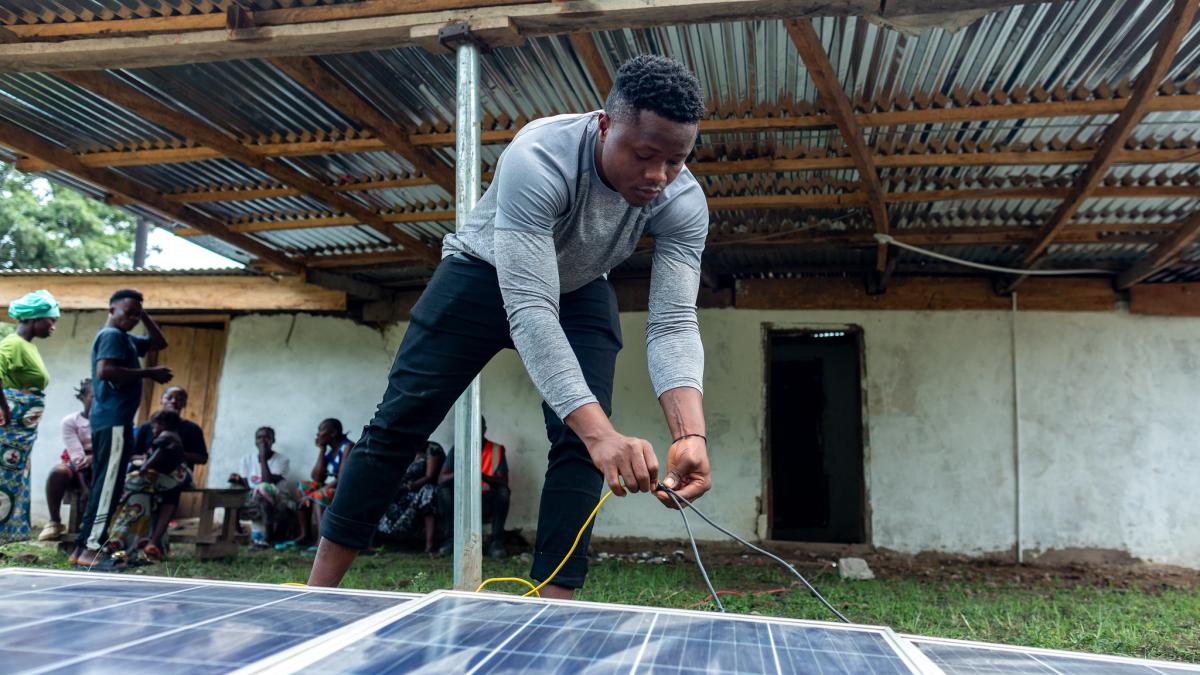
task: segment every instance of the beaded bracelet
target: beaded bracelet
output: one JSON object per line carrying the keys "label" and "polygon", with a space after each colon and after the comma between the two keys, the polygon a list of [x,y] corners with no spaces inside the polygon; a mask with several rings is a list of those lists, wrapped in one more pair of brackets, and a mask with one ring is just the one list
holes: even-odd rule
{"label": "beaded bracelet", "polygon": [[705,435],[693,433],[688,433],[690,434],[685,434],[673,440],[673,444],[690,437],[698,437],[702,439],[707,443],[707,439]]}

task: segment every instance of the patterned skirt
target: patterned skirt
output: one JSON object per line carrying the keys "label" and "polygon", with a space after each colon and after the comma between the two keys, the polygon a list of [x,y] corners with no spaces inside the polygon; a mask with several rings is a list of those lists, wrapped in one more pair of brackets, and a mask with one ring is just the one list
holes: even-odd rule
{"label": "patterned skirt", "polygon": [[182,464],[172,472],[162,473],[148,471],[144,475],[138,471],[131,471],[127,474],[121,498],[110,523],[110,535],[107,547],[110,551],[119,550],[134,551],[145,546],[149,541],[164,494],[180,490],[190,482],[191,475],[186,465]]}
{"label": "patterned skirt", "polygon": [[37,427],[44,411],[44,394],[39,390],[20,390],[5,388],[4,393],[10,407],[12,418],[5,426],[0,427],[0,544],[28,540],[30,535],[30,455],[37,436]]}
{"label": "patterned skirt", "polygon": [[299,481],[299,490],[302,496],[301,506],[310,506],[313,504],[318,504],[324,507],[328,507],[332,502],[335,490],[335,486],[328,486],[322,485],[310,480]]}

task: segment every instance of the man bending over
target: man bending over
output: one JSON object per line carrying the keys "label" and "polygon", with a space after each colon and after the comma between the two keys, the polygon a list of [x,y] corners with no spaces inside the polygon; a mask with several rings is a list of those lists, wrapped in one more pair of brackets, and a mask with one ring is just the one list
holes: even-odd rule
{"label": "man bending over", "polygon": [[[655,238],[646,335],[649,372],[672,438],[664,483],[689,499],[699,498],[710,486],[702,397],[703,353],[695,311],[702,251],[709,227],[704,191],[683,164],[694,146],[705,104],[695,77],[680,64],[662,57],[640,56],[622,66],[603,111],[538,119],[524,127],[500,157],[494,180],[461,229],[443,240],[443,260],[417,303],[392,368],[381,404],[343,467],[339,488],[321,526],[322,540],[308,583],[319,586],[337,585],[359,551],[365,548],[405,469],[470,381],[500,349],[515,347],[540,394],[551,448],[541,499],[532,578],[544,581],[564,556],[606,484],[617,496],[654,489],[659,464],[649,442],[619,433],[609,421],[615,361],[622,344],[616,299],[606,274],[631,255],[643,234]],[[585,582],[588,532],[574,555],[541,595],[566,598]],[[654,492],[663,505],[672,506],[667,494]]]}

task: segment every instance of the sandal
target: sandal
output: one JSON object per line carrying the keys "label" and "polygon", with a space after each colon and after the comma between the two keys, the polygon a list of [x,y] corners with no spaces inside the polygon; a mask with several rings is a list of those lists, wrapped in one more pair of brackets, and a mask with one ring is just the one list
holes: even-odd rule
{"label": "sandal", "polygon": [[143,554],[148,561],[158,563],[162,562],[166,557],[161,548],[154,544],[146,544],[143,550]]}

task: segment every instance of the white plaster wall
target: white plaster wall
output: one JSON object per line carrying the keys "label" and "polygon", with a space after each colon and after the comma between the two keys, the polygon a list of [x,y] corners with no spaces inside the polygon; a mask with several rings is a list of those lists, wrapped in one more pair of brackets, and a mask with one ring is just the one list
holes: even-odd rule
{"label": "white plaster wall", "polygon": [[[254,434],[259,426],[272,426],[277,434],[276,450],[290,457],[292,479],[306,478],[317,457],[313,441],[320,421],[331,416],[340,419],[349,437],[357,439],[364,425],[370,420],[385,388],[387,374],[405,324],[383,332],[344,319],[300,314],[294,317],[285,315],[255,315],[235,318],[230,326],[210,462],[210,485],[224,485],[229,473],[236,471],[241,457],[255,451]],[[440,428],[434,439],[445,443],[449,434]]]}
{"label": "white plaster wall", "polygon": [[45,482],[50,469],[59,462],[64,447],[61,432],[61,421],[66,415],[81,409],[80,403],[75,399],[74,390],[81,380],[90,376],[90,352],[93,339],[105,320],[104,312],[71,312],[64,315],[57,324],[55,333],[51,338],[35,342],[49,370],[51,381],[46,393],[46,409],[38,429],[38,436],[33,450],[31,471],[32,519],[34,524],[44,523],[48,515],[45,500]]}
{"label": "white plaster wall", "polygon": [[[725,309],[700,311],[706,354],[706,400],[715,488],[702,502],[719,518],[745,535],[755,535],[762,486],[764,325],[780,329],[855,324],[864,330],[867,425],[866,465],[873,544],[903,551],[937,550],[975,554],[1010,551],[1014,544],[1013,418],[1009,314],[1002,312],[753,311]],[[1100,314],[1022,313],[1018,318],[1024,547],[1035,551],[1076,547],[1124,550],[1139,558],[1200,568],[1200,503],[1189,489],[1200,469],[1200,417],[1193,411],[1200,396],[1200,320],[1144,317],[1115,312]],[[374,411],[405,324],[381,332],[332,317],[274,315],[238,317],[232,320],[218,406],[210,475],[218,484],[253,447],[253,431],[264,423],[278,429],[279,447],[302,475],[312,465],[315,424],[326,416],[340,417],[353,437]],[[503,352],[484,370],[483,399],[490,437],[508,446],[515,498],[510,523],[532,537],[547,448],[539,400],[515,353]],[[54,379],[34,462],[35,522],[46,513],[41,485],[61,450],[57,420],[76,408],[70,387],[87,373],[89,344],[103,317],[94,313],[65,316],[54,339],[39,344]],[[668,437],[645,370],[644,312],[621,315],[625,346],[617,365],[613,421],[622,432],[650,439],[663,463]],[[609,501],[595,529],[602,536],[678,537],[682,532],[678,517],[645,494]],[[451,426],[443,423],[434,439],[452,446]],[[701,524],[698,535],[716,538]]]}

